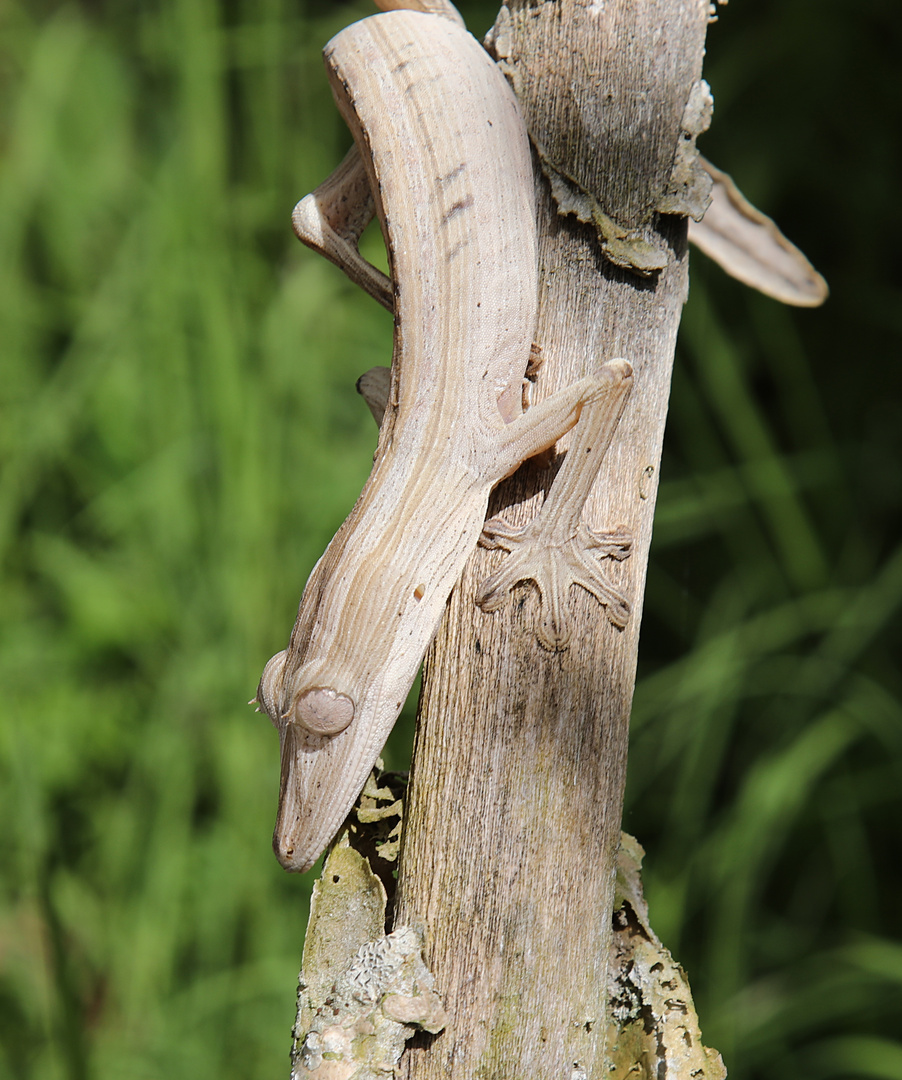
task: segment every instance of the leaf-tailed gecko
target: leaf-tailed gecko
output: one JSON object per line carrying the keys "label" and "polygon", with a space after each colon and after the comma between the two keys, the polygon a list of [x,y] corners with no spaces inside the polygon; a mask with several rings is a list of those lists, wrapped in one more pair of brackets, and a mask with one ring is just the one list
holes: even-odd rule
{"label": "leaf-tailed gecko", "polygon": [[[529,144],[515,96],[494,63],[449,6],[444,15],[403,9],[373,16],[344,29],[325,48],[326,65],[336,100],[357,144],[337,174],[295,209],[295,229],[395,311],[395,334],[390,393],[371,474],[356,504],[308,579],[288,648],[269,660],[256,698],[279,731],[281,748],[280,801],[272,845],[286,870],[307,870],[338,829],[367,777],[403,705],[465,561],[481,535],[490,491],[526,459],[550,447],[581,418],[597,427],[599,441],[610,441],[631,385],[631,367],[616,359],[524,412],[521,402],[536,320],[537,274],[534,184]],[[356,254],[356,242],[371,213],[371,194],[389,250],[390,281]],[[621,623],[629,607],[596,571]],[[560,524],[568,529],[574,512],[569,507]],[[619,532],[613,542],[619,554],[626,540]]]}
{"label": "leaf-tailed gecko", "polygon": [[[608,579],[597,560],[628,557],[632,540],[623,526],[598,535],[581,520],[582,508],[624,409],[632,382],[632,367],[623,359],[611,359],[579,381],[524,412],[523,387],[532,347],[537,305],[536,236],[533,171],[528,138],[514,94],[490,55],[470,36],[449,0],[375,0],[385,11],[342,30],[325,48],[326,67],[338,106],[356,143],[334,175],[297,205],[292,219],[298,237],[331,260],[396,316],[390,383],[371,373],[370,406],[382,422],[372,473],[353,509],[309,577],[288,647],[268,661],[255,698],[280,733],[281,781],[273,847],[286,870],[308,869],[338,829],[362,787],[402,707],[464,563],[477,541],[512,552],[474,598],[485,610],[496,610],[517,582],[533,580],[542,603],[535,632],[548,649],[566,645],[565,596],[573,583],[595,595],[613,627],[625,626],[631,606]],[[713,180],[712,203],[704,221],[691,223],[689,237],[734,276],[788,303],[815,305],[826,297],[826,283],[770,220],[746,202],[728,177],[702,161]],[[496,518],[483,529],[490,490],[528,458],[552,445],[579,420],[584,460],[565,462],[539,515],[521,531]],[[378,214],[389,255],[390,279],[362,259],[356,244],[374,213]]]}

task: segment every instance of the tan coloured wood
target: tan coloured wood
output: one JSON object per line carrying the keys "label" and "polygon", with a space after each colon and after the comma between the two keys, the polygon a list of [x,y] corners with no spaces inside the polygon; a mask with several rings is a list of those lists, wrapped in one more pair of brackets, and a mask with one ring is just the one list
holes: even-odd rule
{"label": "tan coloured wood", "polygon": [[[634,368],[634,388],[592,494],[586,520],[597,529],[621,523],[633,537],[632,553],[609,571],[617,589],[632,600],[632,615],[619,630],[582,587],[569,590],[567,611],[575,626],[568,650],[552,652],[536,643],[537,591],[526,583],[497,614],[484,614],[472,602],[481,582],[510,556],[479,549],[469,561],[427,661],[400,873],[397,918],[425,931],[427,959],[450,1017],[444,1034],[406,1051],[400,1074],[411,1080],[602,1078],[614,858],[619,836],[630,705],[634,683],[641,609],[675,339],[687,282],[685,220],[653,213],[669,177],[689,96],[700,74],[708,2],[608,0],[590,4],[563,1],[502,11],[494,41],[520,92],[540,145],[555,149],[554,168],[603,198],[603,210],[668,255],[666,268],[650,278],[613,266],[601,256],[596,231],[571,217],[559,217],[545,180],[540,178],[540,303],[537,339],[545,358],[536,390],[544,395],[612,356],[626,357]],[[527,467],[496,491],[490,508],[523,525],[534,516],[554,472]],[[593,144],[606,159],[593,174]],[[569,454],[580,452],[577,427]]]}

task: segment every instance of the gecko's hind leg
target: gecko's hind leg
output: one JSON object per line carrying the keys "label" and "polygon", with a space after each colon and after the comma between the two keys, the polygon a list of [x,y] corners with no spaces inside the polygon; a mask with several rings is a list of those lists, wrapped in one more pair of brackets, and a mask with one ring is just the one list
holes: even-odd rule
{"label": "gecko's hind leg", "polygon": [[610,622],[622,629],[630,615],[630,603],[609,581],[597,561],[602,558],[625,559],[630,553],[633,538],[623,526],[597,534],[582,521],[582,511],[625,406],[631,386],[630,366],[620,359],[604,365],[606,391],[585,406],[564,463],[539,514],[525,527],[517,530],[498,517],[487,522],[480,543],[484,547],[502,549],[510,553],[497,572],[480,585],[475,600],[486,612],[499,609],[518,582],[534,581],[540,595],[541,613],[535,632],[546,649],[559,650],[565,648],[570,638],[566,600],[570,585],[578,585],[594,595],[603,606]]}
{"label": "gecko's hind leg", "polygon": [[353,146],[338,168],[318,187],[297,204],[292,215],[293,230],[301,241],[334,263],[353,281],[390,311],[394,309],[391,279],[367,262],[360,254],[358,246],[361,235],[376,213],[367,173],[358,150]]}

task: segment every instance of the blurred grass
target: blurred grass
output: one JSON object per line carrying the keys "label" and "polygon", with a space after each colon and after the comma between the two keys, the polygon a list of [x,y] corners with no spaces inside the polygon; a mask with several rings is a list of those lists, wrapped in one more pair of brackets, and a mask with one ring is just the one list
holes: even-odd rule
{"label": "blurred grass", "polygon": [[[268,850],[279,773],[274,732],[246,707],[266,657],[284,645],[305,576],[353,502],[367,473],[376,430],[351,388],[361,371],[390,357],[391,319],[293,240],[287,218],[295,201],[328,174],[348,142],[321,71],[319,50],[335,30],[372,10],[366,3],[168,0],[142,5],[10,1],[0,12],[0,575],[0,854],[0,1076],[13,1078],[256,1077],[284,1075],[309,877],[286,877]],[[708,71],[719,109],[704,149],[809,252],[834,287],[823,312],[791,313],[740,289],[696,256],[677,365],[643,636],[626,823],[647,846],[646,879],[656,928],[690,972],[707,1041],[721,1049],[736,1077],[902,1077],[899,825],[902,785],[898,619],[902,589],[898,271],[891,261],[901,216],[894,198],[899,104],[889,67],[868,59],[869,81],[830,95],[835,55],[871,57],[873,36],[899,30],[897,10],[877,3],[851,21],[838,0],[819,5],[815,37],[802,0],[730,7],[710,33]],[[460,5],[478,34],[492,21],[492,3]],[[404,731],[389,758],[403,766]],[[871,119],[867,93],[888,107]]]}

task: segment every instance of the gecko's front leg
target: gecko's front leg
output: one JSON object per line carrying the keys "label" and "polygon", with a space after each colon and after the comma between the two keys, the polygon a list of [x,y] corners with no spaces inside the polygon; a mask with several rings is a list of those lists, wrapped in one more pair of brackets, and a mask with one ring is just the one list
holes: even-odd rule
{"label": "gecko's front leg", "polygon": [[629,555],[633,538],[623,526],[598,534],[582,520],[582,510],[620,419],[631,388],[633,370],[625,360],[612,360],[603,366],[600,374],[606,383],[606,392],[583,411],[564,463],[538,515],[524,528],[514,528],[498,516],[487,521],[480,542],[482,547],[503,549],[509,553],[498,571],[481,584],[475,600],[485,611],[498,611],[515,585],[532,580],[539,591],[541,614],[535,629],[540,642],[551,651],[566,648],[570,635],[565,601],[571,585],[578,585],[596,597],[612,624],[622,629],[630,615],[630,603],[608,580],[597,560],[608,558],[620,561]]}
{"label": "gecko's front leg", "polygon": [[[634,538],[624,526],[597,533],[582,520],[583,508],[621,417],[632,386],[632,367],[623,359],[613,360],[604,365],[599,373],[603,388],[600,394],[584,407],[566,458],[539,513],[527,526],[517,529],[498,515],[486,522],[479,543],[484,548],[504,550],[510,554],[498,570],[481,584],[474,599],[487,613],[501,609],[511,590],[522,582],[533,581],[539,591],[541,614],[535,630],[539,641],[550,650],[565,649],[571,636],[565,602],[571,585],[578,585],[595,596],[613,625],[622,629],[630,616],[630,602],[611,584],[598,562],[606,557],[620,562],[629,556]],[[379,424],[388,402],[388,368],[373,368],[358,380],[358,389]]]}
{"label": "gecko's front leg", "polygon": [[338,168],[317,188],[297,203],[292,215],[292,223],[295,233],[301,241],[335,264],[354,282],[390,311],[394,310],[391,280],[361,256],[358,246],[361,235],[375,214],[375,206],[367,173],[356,144],[351,148]]}

